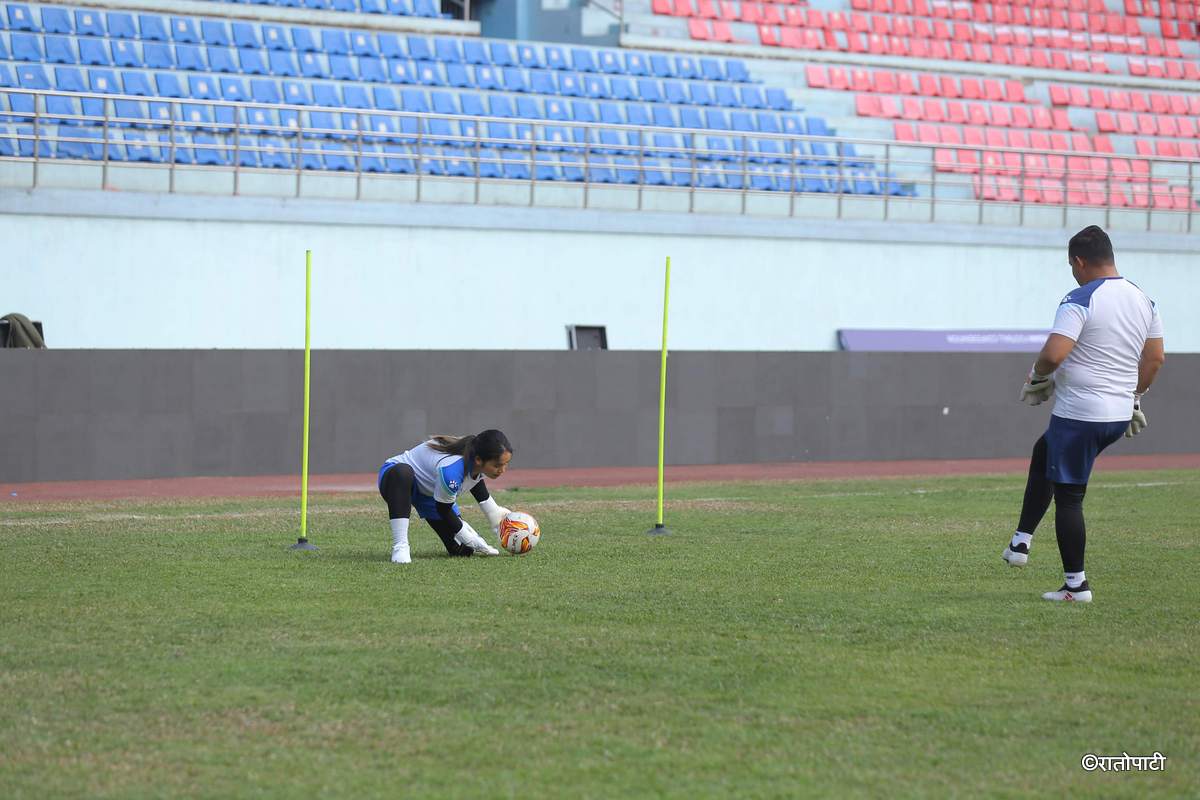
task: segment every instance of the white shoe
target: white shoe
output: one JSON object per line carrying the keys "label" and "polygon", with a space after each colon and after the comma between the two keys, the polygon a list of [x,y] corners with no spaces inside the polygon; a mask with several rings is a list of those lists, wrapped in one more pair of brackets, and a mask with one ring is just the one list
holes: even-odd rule
{"label": "white shoe", "polygon": [[1086,580],[1079,587],[1072,589],[1065,584],[1058,591],[1047,592],[1042,595],[1043,599],[1051,601],[1078,602],[1089,603],[1093,601],[1092,593]]}
{"label": "white shoe", "polygon": [[498,550],[490,545],[468,525],[464,524],[463,528],[459,533],[455,535],[455,540],[458,544],[468,547],[477,555],[487,555],[491,556],[500,554]]}
{"label": "white shoe", "polygon": [[405,564],[411,563],[411,559],[409,547],[406,545],[398,547],[393,547],[390,559],[392,563]]}
{"label": "white shoe", "polygon": [[1028,546],[1020,543],[1014,551],[1011,546],[1006,546],[1002,554],[1002,559],[1012,566],[1019,567],[1026,565],[1029,557]]}

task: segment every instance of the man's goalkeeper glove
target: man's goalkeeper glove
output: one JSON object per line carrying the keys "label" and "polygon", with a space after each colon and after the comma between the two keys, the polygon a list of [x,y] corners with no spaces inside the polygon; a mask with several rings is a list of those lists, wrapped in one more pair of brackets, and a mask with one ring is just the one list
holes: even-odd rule
{"label": "man's goalkeeper glove", "polygon": [[1131,420],[1124,435],[1127,439],[1135,436],[1148,426],[1147,418],[1140,408],[1140,402],[1142,395],[1135,393],[1133,411]]}
{"label": "man's goalkeeper glove", "polygon": [[1053,394],[1055,385],[1053,376],[1044,376],[1031,369],[1026,381],[1021,390],[1020,400],[1032,406],[1036,406],[1048,400]]}

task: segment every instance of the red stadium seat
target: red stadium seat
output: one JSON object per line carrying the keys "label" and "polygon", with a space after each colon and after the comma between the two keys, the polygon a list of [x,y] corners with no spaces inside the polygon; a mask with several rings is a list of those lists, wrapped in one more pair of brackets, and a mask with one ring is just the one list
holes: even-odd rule
{"label": "red stadium seat", "polygon": [[696,0],[696,12],[698,17],[705,19],[716,19],[720,16],[717,8],[717,4],[712,0]]}
{"label": "red stadium seat", "polygon": [[671,0],[652,0],[652,11],[656,14],[671,15],[673,7]]}
{"label": "red stadium seat", "polygon": [[947,121],[957,124],[967,124],[969,120],[964,104],[960,101],[946,101],[946,115]]}
{"label": "red stadium seat", "polygon": [[1093,108],[1103,109],[1108,108],[1108,101],[1105,89],[1098,87],[1091,87],[1088,91],[1088,104]]}
{"label": "red stadium seat", "polygon": [[1110,93],[1109,98],[1109,107],[1118,111],[1125,111],[1131,108],[1129,93],[1122,90],[1113,89]]}
{"label": "red stadium seat", "polygon": [[900,108],[895,98],[888,96],[883,96],[879,98],[880,102],[880,115],[885,118],[891,119],[895,119],[899,117],[901,113]]}
{"label": "red stadium seat", "polygon": [[1081,86],[1071,86],[1068,91],[1070,100],[1069,105],[1080,107],[1088,107],[1088,96],[1085,88]]}
{"label": "red stadium seat", "polygon": [[917,139],[922,144],[936,144],[940,143],[940,135],[938,130],[938,126],[927,123],[918,123],[917,128]]}
{"label": "red stadium seat", "polygon": [[1171,116],[1164,115],[1156,118],[1155,122],[1158,130],[1158,135],[1166,137],[1176,137],[1181,135],[1178,129],[1175,118]]}
{"label": "red stadium seat", "polygon": [[1137,133],[1144,136],[1154,136],[1158,134],[1155,117],[1150,114],[1137,114]]}
{"label": "red stadium seat", "polygon": [[688,19],[688,29],[690,37],[695,40],[709,40],[711,37],[707,21],[695,18]]}
{"label": "red stadium seat", "polygon": [[1051,109],[1051,114],[1053,121],[1053,127],[1057,130],[1067,131],[1073,129],[1066,110],[1059,108]]}
{"label": "red stadium seat", "polygon": [[922,101],[922,111],[923,119],[933,122],[944,122],[946,118],[943,104],[941,100],[936,98],[927,98]]}
{"label": "red stadium seat", "polygon": [[951,98],[958,98],[960,95],[956,79],[952,76],[941,76],[939,80],[939,93],[942,97]]}
{"label": "red stadium seat", "polygon": [[716,20],[711,23],[712,26],[713,40],[719,42],[731,43],[736,41],[728,22],[721,20]]}
{"label": "red stadium seat", "polygon": [[1177,115],[1185,115],[1189,113],[1188,108],[1187,98],[1182,95],[1173,94],[1168,97],[1169,113]]}
{"label": "red stadium seat", "polygon": [[1103,133],[1113,133],[1117,132],[1117,128],[1115,119],[1112,114],[1107,112],[1097,111],[1095,115],[1097,130]]}
{"label": "red stadium seat", "polygon": [[873,73],[872,78],[872,87],[873,91],[881,93],[892,94],[897,91],[896,81],[896,77],[895,73],[885,70],[880,70]]}
{"label": "red stadium seat", "polygon": [[894,122],[894,136],[897,141],[904,142],[916,142],[916,135],[912,124],[905,122]]}
{"label": "red stadium seat", "polygon": [[829,88],[841,90],[848,90],[850,87],[848,77],[845,68],[836,66],[830,66],[828,76]]}
{"label": "red stadium seat", "polygon": [[904,120],[920,120],[923,118],[920,103],[916,98],[904,97],[902,103],[902,110],[901,115]]}
{"label": "red stadium seat", "polygon": [[1121,112],[1116,115],[1117,131],[1122,134],[1133,134],[1137,132],[1137,123],[1136,118],[1133,114]]}
{"label": "red stadium seat", "polygon": [[1190,138],[1194,138],[1200,135],[1200,130],[1197,126],[1195,121],[1191,117],[1185,116],[1180,116],[1176,118],[1176,123],[1180,136]]}
{"label": "red stadium seat", "polygon": [[805,70],[807,85],[813,88],[829,88],[829,80],[825,65],[809,64]]}
{"label": "red stadium seat", "polygon": [[760,41],[763,45],[779,47],[781,44],[779,37],[778,29],[771,26],[759,25],[758,28]]}
{"label": "red stadium seat", "polygon": [[992,101],[1004,101],[1004,93],[1003,88],[998,81],[991,79],[985,79],[983,82],[984,95],[985,99]]}
{"label": "red stadium seat", "polygon": [[1164,139],[1159,139],[1155,141],[1155,149],[1158,156],[1172,158],[1178,158],[1180,154],[1178,144],[1172,140]]}
{"label": "red stadium seat", "polygon": [[859,116],[874,117],[882,116],[880,100],[879,95],[859,94],[855,98],[855,108],[856,112]]}
{"label": "red stadium seat", "polygon": [[1034,106],[1032,109],[1032,123],[1034,128],[1043,129],[1043,130],[1053,128],[1053,116],[1050,109],[1048,109],[1043,106]]}
{"label": "red stadium seat", "polygon": [[692,17],[694,12],[691,0],[673,0],[672,9],[672,14],[676,16],[685,17]]}
{"label": "red stadium seat", "polygon": [[864,69],[853,69],[850,74],[850,86],[853,91],[860,92],[869,92],[871,89],[871,76],[869,71]]}
{"label": "red stadium seat", "polygon": [[1011,114],[1008,107],[1003,105],[992,105],[990,115],[991,119],[990,121],[992,125],[1004,127],[1010,127],[1012,122],[1011,118]]}
{"label": "red stadium seat", "polygon": [[991,124],[990,114],[988,112],[988,106],[983,103],[966,103],[966,107],[968,118],[970,124],[983,127]]}
{"label": "red stadium seat", "polygon": [[1165,114],[1170,113],[1170,104],[1167,96],[1160,93],[1149,93],[1149,100],[1150,110],[1157,114]]}
{"label": "red stadium seat", "polygon": [[762,13],[762,8],[760,4],[756,2],[749,2],[744,0],[741,4],[740,11],[740,20],[745,23],[754,24],[765,23]]}
{"label": "red stadium seat", "polygon": [[1109,136],[1105,135],[1097,135],[1092,138],[1092,148],[1094,152],[1101,153],[1111,154],[1115,152],[1113,145]]}
{"label": "red stadium seat", "polygon": [[938,83],[936,76],[925,74],[918,75],[918,83],[919,93],[926,96],[935,97],[940,95]]}
{"label": "red stadium seat", "polygon": [[1015,103],[1022,103],[1026,102],[1026,98],[1024,86],[1019,80],[1007,80],[1004,84],[1004,90],[1005,98],[1008,102]]}
{"label": "red stadium seat", "polygon": [[959,145],[963,144],[962,129],[951,126],[943,126],[939,132],[941,144],[950,145]]}
{"label": "red stadium seat", "polygon": [[1011,108],[1011,113],[1012,119],[1011,123],[1012,127],[1026,129],[1032,127],[1032,121],[1027,107],[1022,105],[1018,105]]}
{"label": "red stadium seat", "polygon": [[1060,85],[1051,85],[1049,88],[1049,96],[1052,105],[1059,106],[1065,106],[1070,104],[1070,98],[1068,88]]}
{"label": "red stadium seat", "polygon": [[1135,150],[1138,156],[1142,156],[1151,157],[1155,155],[1152,141],[1139,139],[1135,141]]}

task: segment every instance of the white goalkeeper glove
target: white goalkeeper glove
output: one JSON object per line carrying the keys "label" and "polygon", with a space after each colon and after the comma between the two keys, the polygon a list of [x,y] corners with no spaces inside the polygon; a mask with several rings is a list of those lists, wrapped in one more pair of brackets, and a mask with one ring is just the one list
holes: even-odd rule
{"label": "white goalkeeper glove", "polygon": [[1138,434],[1148,426],[1147,418],[1140,408],[1140,402],[1142,395],[1135,393],[1133,411],[1131,420],[1124,435],[1127,438],[1132,438]]}
{"label": "white goalkeeper glove", "polygon": [[471,548],[476,555],[498,555],[499,551],[491,546],[464,520],[462,520],[462,528],[454,537],[456,542],[461,545]]}
{"label": "white goalkeeper glove", "polygon": [[1021,390],[1019,399],[1029,405],[1036,406],[1050,399],[1053,394],[1055,385],[1053,375],[1045,376],[1039,374],[1032,368]]}
{"label": "white goalkeeper glove", "polygon": [[511,513],[509,509],[499,505],[490,495],[489,498],[479,504],[480,509],[484,514],[494,534],[498,536],[501,523],[506,515]]}

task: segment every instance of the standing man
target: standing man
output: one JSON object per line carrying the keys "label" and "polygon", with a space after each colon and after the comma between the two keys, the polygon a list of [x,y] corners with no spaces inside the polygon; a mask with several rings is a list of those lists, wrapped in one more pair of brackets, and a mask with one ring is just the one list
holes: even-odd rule
{"label": "standing man", "polygon": [[1148,425],[1139,404],[1164,361],[1163,328],[1155,306],[1138,287],[1118,275],[1110,239],[1099,226],[1089,226],[1070,239],[1067,257],[1078,287],[1061,300],[1052,330],[1021,391],[1021,400],[1033,406],[1057,396],[1048,428],[1034,445],[1018,528],[1001,556],[1012,566],[1023,566],[1028,560],[1032,537],[1053,498],[1056,505],[1055,530],[1066,577],[1062,588],[1043,594],[1045,600],[1091,602],[1093,596],[1084,572],[1085,528],[1082,504],[1096,455],[1123,435],[1129,439]]}

